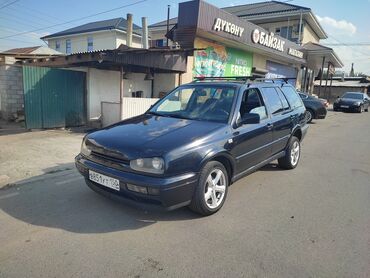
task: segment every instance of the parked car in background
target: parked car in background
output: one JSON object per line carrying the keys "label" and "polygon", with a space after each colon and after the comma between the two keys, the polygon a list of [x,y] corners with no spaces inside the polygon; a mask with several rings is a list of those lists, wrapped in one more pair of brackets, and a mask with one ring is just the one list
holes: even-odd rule
{"label": "parked car in background", "polygon": [[224,204],[230,184],[272,161],[277,159],[280,167],[286,169],[293,169],[298,165],[301,151],[301,143],[308,129],[305,117],[305,107],[296,91],[288,89],[282,90],[280,84],[263,82],[229,81],[216,81],[212,79],[179,86],[159,101],[144,114],[118,123],[109,127],[88,134],[83,140],[80,154],[75,159],[77,168],[84,177],[88,186],[99,193],[163,206],[170,209],[188,206],[197,213],[207,215],[217,212]]}
{"label": "parked car in background", "polygon": [[358,92],[347,92],[335,101],[333,105],[333,110],[336,111],[342,110],[349,111],[359,112],[360,113],[364,111],[368,112],[370,102],[370,98],[366,93]]}
{"label": "parked car in background", "polygon": [[299,93],[300,96],[306,108],[307,123],[308,122],[309,123],[314,119],[323,119],[326,117],[327,111],[326,106],[323,101],[318,98],[302,93]]}
{"label": "parked car in background", "polygon": [[330,104],[328,100],[323,98],[318,98],[324,105],[327,109],[328,108]]}

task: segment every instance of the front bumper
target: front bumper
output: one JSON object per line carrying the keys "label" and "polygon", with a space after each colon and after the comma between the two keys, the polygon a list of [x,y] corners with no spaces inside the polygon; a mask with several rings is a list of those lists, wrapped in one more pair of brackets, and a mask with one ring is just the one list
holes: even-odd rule
{"label": "front bumper", "polygon": [[327,114],[327,109],[324,107],[317,109],[315,117],[317,119],[325,119],[325,118]]}
{"label": "front bumper", "polygon": [[333,106],[333,108],[337,110],[350,111],[359,111],[361,106],[358,105],[348,104],[334,103]]}
{"label": "front bumper", "polygon": [[[75,157],[75,163],[77,170],[84,176],[88,186],[95,191],[116,199],[126,200],[127,203],[141,205],[141,204],[146,207],[157,206],[163,207],[167,210],[172,210],[184,206],[189,205],[191,201],[195,187],[198,181],[198,173],[190,173],[172,177],[155,177],[142,175],[135,173],[121,171],[92,161],[87,159],[81,155]],[[120,191],[118,191],[111,189],[89,180],[89,170],[111,177],[118,179],[120,182]],[[153,188],[158,189],[159,193],[158,195],[152,195],[139,193],[128,190],[127,184],[131,184],[139,186],[144,186],[148,188]]]}

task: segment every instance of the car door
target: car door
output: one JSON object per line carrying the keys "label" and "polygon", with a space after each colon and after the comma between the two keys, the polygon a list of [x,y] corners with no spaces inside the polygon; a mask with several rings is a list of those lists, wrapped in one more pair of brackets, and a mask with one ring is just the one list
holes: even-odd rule
{"label": "car door", "polygon": [[244,91],[238,110],[238,117],[237,121],[240,120],[244,113],[256,113],[260,115],[260,123],[256,124],[247,124],[234,128],[233,133],[233,147],[231,151],[236,160],[236,174],[240,173],[249,169],[259,163],[267,159],[271,156],[271,152],[272,130],[270,122],[264,102],[260,92],[257,88],[251,88]]}
{"label": "car door", "polygon": [[278,87],[266,87],[262,89],[262,91],[265,99],[269,110],[271,114],[272,134],[272,140],[271,149],[272,155],[284,150],[289,140],[292,128],[292,121],[293,115],[290,115],[291,109],[285,97],[281,91]]}

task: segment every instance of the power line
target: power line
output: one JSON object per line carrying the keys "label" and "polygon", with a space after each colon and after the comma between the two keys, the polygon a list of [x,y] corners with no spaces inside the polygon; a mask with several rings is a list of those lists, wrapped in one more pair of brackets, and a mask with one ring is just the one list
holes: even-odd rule
{"label": "power line", "polygon": [[19,33],[2,37],[0,37],[0,39],[5,39],[21,35],[25,34],[39,31],[67,24],[85,19],[92,17],[110,12],[124,8],[131,6],[148,1],[149,0],[142,0],[129,4],[128,4],[118,7],[101,12],[94,14],[93,14],[76,19],[71,20],[61,23],[56,24],[49,26],[36,29]]}
{"label": "power line", "polygon": [[370,45],[370,42],[366,43],[367,42],[360,42],[358,43],[324,43],[324,45],[329,46],[366,46]]}
{"label": "power line", "polygon": [[0,6],[0,9],[2,9],[11,5],[21,0],[15,0],[13,1],[8,3],[3,5],[4,6]]}
{"label": "power line", "polygon": [[[351,48],[353,49],[353,45],[352,48],[350,45],[339,40],[330,34],[328,34],[330,38],[334,39],[334,40],[346,47]],[[361,51],[359,51],[358,49],[356,50],[357,52],[356,54],[368,55],[369,54]]]}
{"label": "power line", "polygon": [[27,14],[27,21],[29,18],[33,18],[35,19],[40,20],[44,23],[42,24],[53,24],[57,23],[62,22],[62,20],[54,18],[53,21],[45,16],[40,16],[41,14],[32,10],[31,10],[28,8],[22,8],[25,7],[18,4],[20,3],[17,3],[16,7],[7,7],[7,9],[10,15],[14,16],[13,12],[18,15],[19,14],[19,10],[22,9],[23,11],[21,12]]}

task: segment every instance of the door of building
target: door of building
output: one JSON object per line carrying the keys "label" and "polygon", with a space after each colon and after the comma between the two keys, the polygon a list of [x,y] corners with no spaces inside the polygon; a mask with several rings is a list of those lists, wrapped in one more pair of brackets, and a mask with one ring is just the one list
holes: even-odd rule
{"label": "door of building", "polygon": [[84,72],[41,67],[35,67],[23,66],[23,80],[25,112],[26,128],[44,128],[67,127],[80,126],[86,124],[86,92],[85,88],[86,80],[86,75]]}

